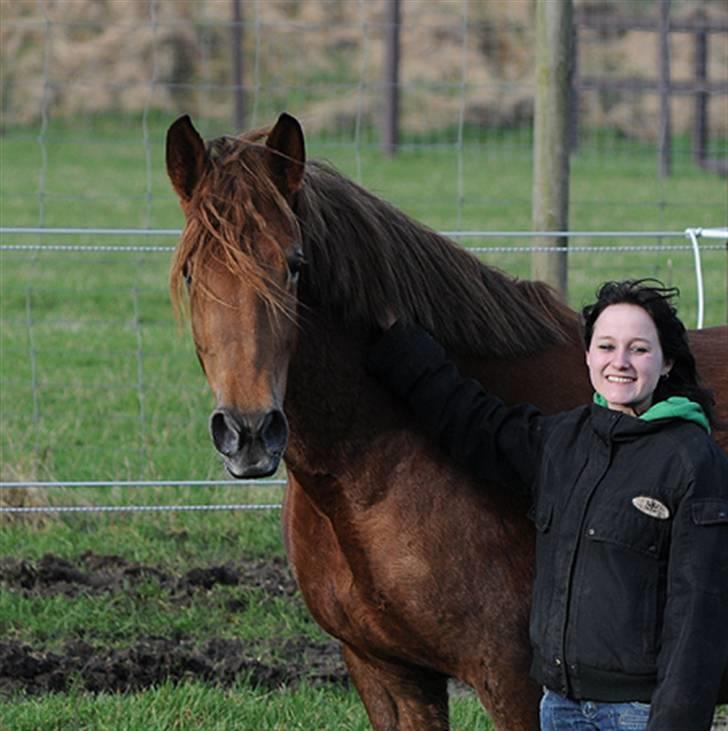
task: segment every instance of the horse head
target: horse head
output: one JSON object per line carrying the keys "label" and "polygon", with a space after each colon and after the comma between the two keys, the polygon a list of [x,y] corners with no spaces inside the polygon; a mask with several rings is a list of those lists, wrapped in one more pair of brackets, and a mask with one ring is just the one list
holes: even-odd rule
{"label": "horse head", "polygon": [[185,226],[172,263],[170,279],[173,299],[178,306],[186,288],[192,332],[199,360],[217,402],[209,421],[210,435],[230,474],[237,478],[266,476],[276,471],[288,440],[288,425],[283,409],[289,360],[296,340],[297,284],[303,257],[300,228],[290,206],[302,185],[305,161],[303,134],[298,121],[284,113],[268,134],[261,132],[255,140],[224,137],[205,144],[187,115],[180,118],[168,130],[166,146],[167,171],[185,214]]}

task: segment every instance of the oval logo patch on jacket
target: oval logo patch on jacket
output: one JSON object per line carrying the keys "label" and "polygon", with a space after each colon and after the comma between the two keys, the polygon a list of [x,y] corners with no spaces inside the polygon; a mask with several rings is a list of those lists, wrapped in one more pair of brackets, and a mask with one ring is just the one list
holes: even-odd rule
{"label": "oval logo patch on jacket", "polygon": [[670,515],[669,509],[661,502],[655,498],[644,496],[639,496],[632,499],[632,504],[641,512],[651,517],[662,520],[668,519]]}

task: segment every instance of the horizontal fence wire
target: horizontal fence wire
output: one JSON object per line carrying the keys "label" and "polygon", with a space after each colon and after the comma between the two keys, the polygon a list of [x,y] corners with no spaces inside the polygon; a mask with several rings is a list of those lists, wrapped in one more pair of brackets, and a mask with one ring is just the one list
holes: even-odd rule
{"label": "horizontal fence wire", "polygon": [[154,487],[187,487],[191,486],[198,487],[210,487],[234,485],[238,487],[245,486],[250,487],[254,485],[265,486],[281,486],[286,484],[286,480],[280,479],[274,479],[256,480],[140,480],[116,481],[112,480],[106,481],[101,480],[95,481],[0,481],[0,489],[19,488],[57,488],[120,487],[137,487],[141,488]]}
{"label": "horizontal fence wire", "polygon": [[[529,253],[534,252],[555,253],[594,253],[687,251],[693,248],[690,244],[674,245],[605,245],[569,246],[506,246],[466,247],[471,253]],[[89,253],[172,253],[176,248],[160,246],[84,245],[49,244],[1,244],[0,251]],[[712,244],[700,244],[701,250],[724,250],[726,245]],[[533,236],[544,237],[543,233],[533,234]],[[457,238],[459,234],[449,234],[453,238]],[[465,234],[460,233],[458,237],[465,238]],[[549,234],[554,237],[560,234]]]}
{"label": "horizontal fence wire", "polygon": [[[682,231],[506,231],[458,230],[440,231],[442,235],[455,239],[499,238],[523,238],[658,239],[688,239],[690,243],[680,244],[604,245],[566,246],[496,246],[468,247],[469,251],[480,254],[497,253],[530,253],[534,252],[565,253],[663,252],[693,250],[695,255],[696,275],[701,281],[699,251],[725,250],[728,243],[728,228],[688,228]],[[40,488],[106,488],[195,487],[235,486],[240,487],[272,487],[286,485],[286,480],[201,480],[117,481],[0,481],[0,490]],[[234,510],[251,511],[280,509],[281,503],[226,503],[207,505],[172,505],[10,506],[0,505],[0,514],[65,513],[99,513]],[[53,236],[78,235],[131,237],[158,236],[179,236],[182,232],[177,229],[147,229],[10,227],[0,227],[0,235],[28,235]],[[35,252],[41,251],[93,253],[98,252],[121,253],[172,253],[174,246],[105,245],[53,244],[0,244],[0,251]],[[700,244],[698,239],[725,239],[723,244]]]}
{"label": "horizontal fence wire", "polygon": [[[90,505],[70,506],[66,505],[18,506],[0,505],[0,514],[43,514],[56,513],[60,514],[79,513],[134,513],[196,511],[249,511],[278,510],[283,505],[279,503],[225,503],[221,504],[121,505]],[[40,488],[118,488],[183,487],[199,487],[203,488],[222,486],[251,487],[278,487],[286,485],[286,480],[280,479],[257,480],[155,480],[121,481],[117,480],[73,481],[0,481],[0,490]]]}
{"label": "horizontal fence wire", "polygon": [[[439,231],[441,235],[456,239],[501,238],[611,238],[615,239],[636,238],[664,239],[687,238],[692,242],[684,244],[543,246],[467,247],[470,252],[482,254],[495,253],[592,253],[685,251],[694,249],[693,238],[708,238],[728,239],[728,228],[689,228],[682,231],[511,231],[451,230]],[[176,250],[174,246],[141,245],[51,244],[4,244],[0,245],[0,251],[90,253],[170,253]],[[56,228],[28,227],[0,227],[0,235],[83,235],[133,237],[138,236],[180,236],[181,230],[173,229]],[[725,244],[699,244],[701,250],[721,250],[725,248]]]}
{"label": "horizontal fence wire", "polygon": [[[443,235],[454,237],[525,237],[544,236],[606,238],[637,238],[650,237],[654,238],[685,237],[688,231],[694,231],[697,235],[709,238],[722,238],[728,235],[728,228],[706,228],[696,227],[678,231],[651,230],[582,231],[566,230],[537,231],[529,230],[518,231],[478,230],[446,230],[439,232]],[[34,235],[88,235],[111,236],[180,236],[182,229],[120,228],[46,227],[8,227],[0,226],[0,235],[11,234]]]}
{"label": "horizontal fence wire", "polygon": [[148,506],[136,505],[119,506],[105,505],[83,506],[42,506],[0,507],[0,514],[76,513],[125,513],[197,511],[232,511],[239,510],[243,511],[274,510],[282,509],[280,503],[242,504],[231,504],[197,505],[152,505]]}

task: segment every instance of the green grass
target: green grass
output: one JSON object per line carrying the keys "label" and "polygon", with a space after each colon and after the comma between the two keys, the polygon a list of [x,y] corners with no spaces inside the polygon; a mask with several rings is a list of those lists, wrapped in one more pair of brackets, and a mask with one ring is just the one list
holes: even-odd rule
{"label": "green grass", "polygon": [[[2,385],[3,473],[6,478],[67,479],[151,479],[219,476],[219,466],[208,445],[206,417],[212,402],[187,336],[174,325],[166,287],[169,254],[89,254],[4,252],[0,260]],[[0,209],[3,226],[121,227],[177,228],[183,220],[163,167],[163,138],[168,119],[152,115],[149,120],[149,147],[145,147],[138,119],[104,117],[75,126],[68,122],[51,123],[40,145],[36,129],[10,129],[0,142],[2,169]],[[309,139],[309,157],[329,157],[338,167],[422,221],[438,229],[529,230],[530,224],[531,162],[528,134],[498,131],[477,136],[469,129],[462,155],[453,144],[419,147],[411,140],[396,159],[385,159],[374,146],[337,145]],[[656,179],[653,148],[608,138],[597,147],[583,147],[573,160],[571,223],[573,229],[683,230],[687,225],[712,226],[726,222],[725,182],[694,167],[678,141],[674,177],[663,181]],[[692,252],[571,253],[569,299],[576,308],[588,301],[600,280],[630,276],[656,276],[683,289],[681,312],[688,325],[695,322],[696,310]],[[705,251],[706,325],[726,322],[726,253]],[[484,253],[484,261],[522,277],[530,277],[530,257],[524,253]],[[173,245],[174,239],[160,237],[116,239],[54,236],[53,242]],[[467,241],[468,245],[528,246],[529,239],[483,239]],[[4,242],[32,243],[39,237],[7,235]],[[657,244],[652,240],[621,240],[604,243]],[[603,243],[577,239],[574,244]]]}
{"label": "green grass", "polygon": [[[186,332],[174,323],[166,287],[169,254],[55,253],[0,253],[0,478],[4,480],[133,480],[225,478],[208,438],[207,419],[212,400]],[[149,148],[144,146],[140,119],[108,116],[52,123],[40,143],[37,128],[11,128],[0,139],[0,223],[4,226],[179,228],[183,220],[163,167],[164,131],[172,119],[153,115],[149,118]],[[402,153],[392,160],[381,157],[367,132],[359,142],[323,137],[307,140],[309,157],[323,158],[422,221],[437,229],[529,230],[531,181],[530,135],[525,130],[466,130],[464,151],[458,153],[456,131],[446,130],[435,139],[406,138]],[[264,638],[324,637],[298,602],[270,601],[253,590],[245,595],[246,610],[231,616],[225,604],[240,588],[219,587],[183,601],[152,581],[126,595],[34,596],[0,590],[0,634],[45,647],[60,646],[66,638],[82,636],[92,642],[122,645],[143,634],[174,632],[194,638],[229,636],[263,644]],[[121,696],[90,696],[78,691],[44,697],[0,699],[0,729],[158,728],[367,729],[364,712],[353,691],[304,687],[292,692],[265,692],[243,685],[230,690],[187,684]],[[278,511],[205,513],[81,514],[2,523],[0,553],[34,560],[48,552],[72,559],[89,550],[180,571],[249,556],[282,555]],[[725,182],[692,166],[684,141],[676,140],[674,176],[658,181],[653,147],[614,138],[589,137],[572,160],[571,228],[575,230],[681,230],[688,226],[726,225]],[[691,252],[570,254],[569,299],[575,308],[589,300],[600,280],[632,276],[657,276],[683,289],[681,312],[688,325],[695,320],[695,287]],[[76,505],[277,502],[282,490],[242,485],[211,488],[59,489],[40,492],[37,501]],[[726,254],[705,252],[706,325],[726,322]],[[48,237],[4,235],[2,243],[173,244],[175,240],[162,237],[101,238],[88,235]],[[488,729],[483,712],[472,699],[456,699],[454,728]],[[531,276],[528,255],[507,252],[483,254],[484,261],[521,277]],[[474,245],[526,246],[529,239],[467,240]],[[660,243],[654,241],[614,240],[611,244]],[[214,129],[202,120],[204,134]]]}
{"label": "green grass", "polygon": [[[129,731],[185,731],[236,729],[262,731],[306,731],[329,729],[341,731],[367,731],[370,727],[363,708],[353,690],[348,690],[302,686],[294,691],[263,691],[242,684],[229,690],[190,683],[179,685],[164,685],[151,691],[130,695],[106,695],[90,696],[78,693],[58,694],[42,699],[27,698],[10,703],[0,700],[0,730],[29,731],[104,731],[114,729]],[[451,700],[452,728],[470,731],[493,731],[492,727],[476,700],[467,697]]]}
{"label": "green grass", "polygon": [[[103,515],[88,513],[51,518],[39,525],[29,526],[24,520],[4,523],[0,532],[0,556],[9,555],[36,560],[48,552],[70,560],[87,551],[120,555],[131,561],[148,564],[159,564],[173,571],[200,565],[221,563],[245,555],[259,557],[283,554],[280,538],[280,513],[276,511],[259,511],[244,513],[229,511],[207,511],[202,513],[186,512],[173,512],[157,514],[132,514],[126,513]],[[171,496],[163,488],[119,491],[111,494],[96,490],[97,504],[152,503],[205,504],[196,493],[212,493],[215,499],[208,502],[262,502],[263,498],[278,501],[281,489],[256,489],[241,487],[178,490]],[[63,495],[70,503],[76,492],[69,490]],[[90,487],[86,496],[94,497]]]}
{"label": "green grass", "polygon": [[[212,638],[237,639],[254,644],[259,637],[287,638],[302,637],[322,641],[326,638],[300,602],[293,604],[286,598],[269,599],[258,590],[236,587],[216,586],[193,597],[180,596],[167,589],[161,589],[153,578],[122,593],[74,596],[27,596],[14,592],[0,592],[0,634],[7,640],[15,640],[52,650],[61,648],[69,638],[89,638],[99,647],[125,648],[144,635],[186,637],[201,641]],[[245,611],[230,612],[227,604],[233,600],[245,603]]]}

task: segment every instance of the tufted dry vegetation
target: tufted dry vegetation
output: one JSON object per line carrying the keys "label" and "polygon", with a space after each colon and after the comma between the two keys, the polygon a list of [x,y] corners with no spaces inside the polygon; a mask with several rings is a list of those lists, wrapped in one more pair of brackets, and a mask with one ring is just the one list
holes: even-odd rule
{"label": "tufted dry vegetation", "polygon": [[[0,104],[4,125],[39,121],[45,115],[70,116],[110,111],[135,112],[151,108],[231,119],[233,105],[230,68],[231,4],[228,0],[158,0],[151,2],[120,0],[16,0],[0,3],[0,50],[2,57]],[[377,120],[381,98],[386,0],[268,0],[258,3],[242,2],[244,21],[244,75],[249,114],[264,119],[287,107],[305,119],[308,131],[335,130]],[[451,126],[462,116],[466,123],[493,126],[512,126],[529,119],[532,112],[533,0],[470,0],[402,0],[402,82],[403,128],[416,133]],[[656,78],[657,36],[653,32],[614,32],[611,21],[618,15],[655,15],[658,3],[633,0],[574,0],[577,9],[603,20],[603,30],[581,33],[579,63],[582,73]],[[650,139],[657,133],[658,95],[589,93],[581,96],[582,124],[611,128],[631,137]],[[672,35],[672,77],[683,81],[692,78],[694,38],[684,33]],[[673,0],[672,18],[690,18],[701,12],[718,21],[727,21],[728,6],[717,0]],[[711,34],[708,77],[725,81],[728,34]],[[728,97],[716,97],[711,105],[711,134],[728,135]],[[694,110],[689,96],[673,100],[673,130],[688,131]]]}

